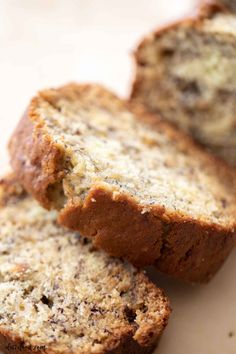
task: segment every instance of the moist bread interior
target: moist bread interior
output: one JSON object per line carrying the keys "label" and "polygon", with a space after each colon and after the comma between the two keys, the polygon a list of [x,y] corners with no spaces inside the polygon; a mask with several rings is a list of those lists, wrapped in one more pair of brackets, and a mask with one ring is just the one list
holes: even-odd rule
{"label": "moist bread interior", "polygon": [[47,211],[38,206],[36,202],[26,195],[19,200],[14,200],[0,209],[0,330],[12,333],[24,340],[25,344],[41,345],[67,353],[103,353],[106,348],[114,346],[128,333],[141,345],[151,344],[162,330],[168,315],[168,308],[167,301],[160,290],[155,287],[145,276],[128,263],[108,256],[102,251],[98,251],[86,240],[81,239],[79,235],[65,230],[56,224],[56,213]]}
{"label": "moist bread interior", "polygon": [[51,197],[59,204],[66,202],[63,198],[59,199],[60,191],[67,198],[79,197],[83,200],[92,186],[97,184],[111,187],[114,193],[128,193],[138,201],[143,207],[143,214],[155,205],[160,205],[172,212],[176,212],[209,222],[221,224],[230,224],[235,222],[233,214],[235,210],[234,194],[229,194],[229,189],[235,190],[235,186],[229,179],[223,180],[219,173],[217,163],[194,146],[185,141],[185,136],[179,135],[173,130],[161,123],[152,126],[138,116],[121,101],[107,93],[107,97],[101,100],[99,91],[94,85],[81,95],[73,91],[67,98],[51,90],[43,92],[41,101],[34,113],[43,120],[45,134],[49,134],[60,149],[64,151],[68,170],[60,186],[56,184],[50,189]]}
{"label": "moist bread interior", "polygon": [[218,155],[229,161],[232,165],[236,165],[235,155],[236,151],[236,54],[236,19],[234,15],[222,13],[218,13],[208,19],[202,20],[195,24],[184,23],[152,35],[143,42],[137,52],[137,79],[132,97],[142,102],[152,111],[158,112],[166,119],[174,123],[182,129],[189,133],[200,142]]}

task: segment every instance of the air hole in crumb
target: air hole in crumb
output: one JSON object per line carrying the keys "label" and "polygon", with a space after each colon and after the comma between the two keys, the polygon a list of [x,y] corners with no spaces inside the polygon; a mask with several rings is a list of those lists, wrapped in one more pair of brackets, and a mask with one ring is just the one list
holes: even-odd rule
{"label": "air hole in crumb", "polygon": [[151,338],[153,337],[154,333],[155,332],[151,331],[149,332],[148,333],[148,337]]}
{"label": "air hole in crumb", "polygon": [[64,193],[63,184],[62,186],[62,181],[58,181],[60,182],[57,182],[48,186],[46,192],[46,196],[48,200],[54,203],[55,203],[57,209],[61,209],[66,203],[66,199],[67,199]]}
{"label": "air hole in crumb", "polygon": [[93,345],[96,344],[101,344],[101,341],[100,341],[96,339],[93,341]]}
{"label": "air hole in crumb", "polygon": [[9,255],[9,251],[4,251],[0,254],[3,255]]}
{"label": "air hole in crumb", "polygon": [[78,233],[78,237],[80,238],[82,244],[85,245],[89,244],[91,242],[86,238],[81,238],[79,234]]}
{"label": "air hole in crumb", "polygon": [[139,308],[139,309],[142,313],[146,313],[148,311],[148,307],[143,303],[142,303]]}
{"label": "air hole in crumb", "polygon": [[124,313],[124,314],[126,318],[131,325],[132,322],[133,324],[136,318],[136,314],[135,310],[127,306],[125,306]]}
{"label": "air hole in crumb", "polygon": [[33,304],[33,306],[36,312],[39,312],[38,308],[36,304]]}
{"label": "air hole in crumb", "polygon": [[147,62],[143,60],[139,59],[138,64],[143,67],[147,66]]}
{"label": "air hole in crumb", "polygon": [[103,312],[103,310],[101,308],[94,306],[91,308],[91,312],[93,313],[97,313],[102,314]]}
{"label": "air hole in crumb", "polygon": [[227,203],[226,199],[222,198],[221,201],[222,207],[225,208],[227,207]]}
{"label": "air hole in crumb", "polygon": [[166,58],[171,57],[174,55],[174,49],[172,48],[162,48],[161,52],[160,53],[162,56]]}
{"label": "air hole in crumb", "polygon": [[121,297],[125,295],[126,293],[126,291],[121,291],[120,294]]}
{"label": "air hole in crumb", "polygon": [[180,89],[183,93],[191,95],[200,95],[200,90],[198,85],[196,81],[190,81],[188,82],[184,80],[180,80],[179,83]]}
{"label": "air hole in crumb", "polygon": [[53,304],[53,301],[49,298],[47,296],[43,295],[41,299],[41,302],[46,305],[50,308],[52,308]]}
{"label": "air hole in crumb", "polygon": [[29,287],[23,290],[23,297],[29,295],[34,289],[34,287],[32,286]]}

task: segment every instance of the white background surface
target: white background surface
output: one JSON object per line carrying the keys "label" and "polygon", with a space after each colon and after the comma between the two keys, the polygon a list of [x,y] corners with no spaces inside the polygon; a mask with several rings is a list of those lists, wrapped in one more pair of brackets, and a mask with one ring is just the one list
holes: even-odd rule
{"label": "white background surface", "polygon": [[[141,37],[157,26],[187,13],[193,5],[194,0],[96,0],[0,0],[0,95],[1,99],[0,112],[0,164],[1,174],[7,167],[7,156],[5,146],[9,136],[31,97],[38,89],[62,84],[68,81],[94,81],[103,83],[123,96],[128,95],[132,74],[132,50]],[[236,354],[236,251],[234,251],[224,267],[209,285],[203,286],[191,286],[168,280],[164,276],[154,275],[155,280],[164,287],[172,303],[173,313],[167,330],[156,353],[165,354]],[[233,337],[228,336],[231,331],[235,333]]]}

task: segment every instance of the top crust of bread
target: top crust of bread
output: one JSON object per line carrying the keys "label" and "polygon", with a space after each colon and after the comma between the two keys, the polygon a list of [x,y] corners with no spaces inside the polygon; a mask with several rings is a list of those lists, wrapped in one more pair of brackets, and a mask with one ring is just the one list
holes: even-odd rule
{"label": "top crust of bread", "polygon": [[[207,11],[213,7],[220,9],[220,11],[225,11],[236,12],[236,2],[233,0],[201,0],[199,1],[200,5],[201,6],[199,7],[204,9],[204,6],[208,7]],[[205,9],[204,11],[206,12]]]}
{"label": "top crust of bread", "polygon": [[235,54],[236,42],[236,18],[221,1],[210,1],[204,0],[193,14],[176,22],[158,29],[143,39],[135,52],[136,68],[136,73],[131,95],[132,100],[145,104],[150,111],[158,113],[164,118],[191,135],[202,145],[234,167],[236,166],[236,133],[235,126],[236,122],[235,113],[236,107],[235,102],[236,88],[234,75],[236,66]]}
{"label": "top crust of bread", "polygon": [[12,175],[0,181],[0,298],[1,302],[0,317],[0,350],[17,353],[74,354],[103,354],[107,353],[122,354],[129,353],[150,354],[167,323],[170,311],[168,300],[160,290],[141,272],[125,261],[110,257],[104,252],[95,249],[88,240],[80,238],[77,233],[68,231],[57,225],[55,211],[50,212],[40,207],[36,201],[28,195]]}
{"label": "top crust of bread", "polygon": [[[176,277],[195,282],[206,281],[212,277],[229,253],[235,242],[235,173],[224,164],[206,153],[189,138],[155,116],[146,113],[141,106],[127,104],[99,85],[82,85],[70,84],[58,89],[45,90],[33,99],[12,138],[10,144],[11,164],[19,179],[27,190],[46,208],[55,208],[59,210],[59,222],[66,227],[80,231],[81,235],[92,238],[94,244],[104,249],[112,255],[125,258],[139,266],[154,264],[162,271]],[[99,157],[100,137],[103,145],[109,141],[107,150],[103,150],[101,158],[113,153],[95,173],[89,161]],[[146,175],[151,176],[149,169],[153,162],[156,168],[151,171],[156,178],[150,182],[145,180]],[[82,143],[86,139],[85,146],[80,148],[79,158],[74,164],[75,152]],[[92,131],[91,137],[83,126],[85,121]],[[90,149],[92,154],[96,152],[96,156],[88,157],[85,149]],[[138,175],[132,174],[132,167],[140,169]],[[159,192],[160,188],[164,188],[161,196],[153,199]],[[147,195],[148,190],[153,188],[154,195]],[[127,148],[127,155],[122,155],[123,148]],[[65,134],[60,131],[60,125],[64,126]],[[67,133],[73,129],[73,134],[68,138]],[[106,167],[108,163],[112,166],[111,171]],[[139,160],[133,161],[137,152]],[[95,137],[97,146],[92,145]],[[132,181],[139,183],[133,187]],[[146,185],[141,182],[144,178]],[[80,124],[79,130],[76,124]],[[131,182],[129,178],[131,172]]]}

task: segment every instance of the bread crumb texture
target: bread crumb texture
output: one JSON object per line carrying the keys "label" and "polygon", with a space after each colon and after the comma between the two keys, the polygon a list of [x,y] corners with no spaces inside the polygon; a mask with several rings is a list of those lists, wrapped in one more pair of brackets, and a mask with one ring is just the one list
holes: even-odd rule
{"label": "bread crumb texture", "polygon": [[59,210],[59,222],[68,228],[79,231],[81,235],[93,239],[93,244],[112,255],[126,259],[136,266],[155,265],[163,272],[188,281],[196,282],[209,280],[220,267],[235,244],[236,186],[236,173],[222,162],[216,159],[194,144],[193,140],[156,116],[146,112],[139,104],[131,104],[121,100],[105,88],[94,84],[86,85],[70,84],[57,89],[44,90],[33,99],[25,115],[19,124],[10,142],[11,164],[17,176],[26,189],[31,194],[46,208]]}
{"label": "bread crumb texture", "polygon": [[232,165],[236,167],[236,73],[236,16],[230,13],[216,11],[213,15],[209,8],[204,15],[189,18],[171,26],[159,30],[148,37],[141,43],[136,52],[137,72],[133,89],[132,98],[142,102],[152,111],[159,113],[166,119],[192,135],[195,139]]}
{"label": "bread crumb texture", "polygon": [[111,188],[114,192],[113,196],[124,193],[131,195],[142,207],[144,211],[150,210],[153,206],[158,205],[172,212],[178,212],[192,218],[214,223],[231,225],[235,224],[235,214],[236,210],[235,197],[236,184],[234,180],[226,175],[226,180],[219,171],[219,166],[200,150],[190,144],[185,136],[179,135],[169,127],[160,123],[155,127],[141,119],[120,100],[108,92],[96,86],[81,88],[73,85],[61,90],[54,90],[43,92],[35,109],[36,122],[40,118],[43,122],[42,130],[52,138],[54,143],[64,151],[65,158],[69,163],[68,169],[62,183],[65,196],[70,200],[78,196],[83,200],[92,186],[102,184]]}
{"label": "bread crumb texture", "polygon": [[0,241],[0,333],[5,333],[11,338],[17,338],[26,345],[47,347],[45,353],[106,353],[119,347],[120,343],[128,338],[136,343],[140,348],[149,346],[154,344],[166,325],[169,314],[169,306],[166,297],[143,274],[127,263],[107,256],[103,251],[98,251],[86,240],[82,240],[78,234],[67,231],[56,225],[56,213],[46,211],[22,191],[21,187],[15,184],[10,189],[6,187],[6,182],[1,182]]}

